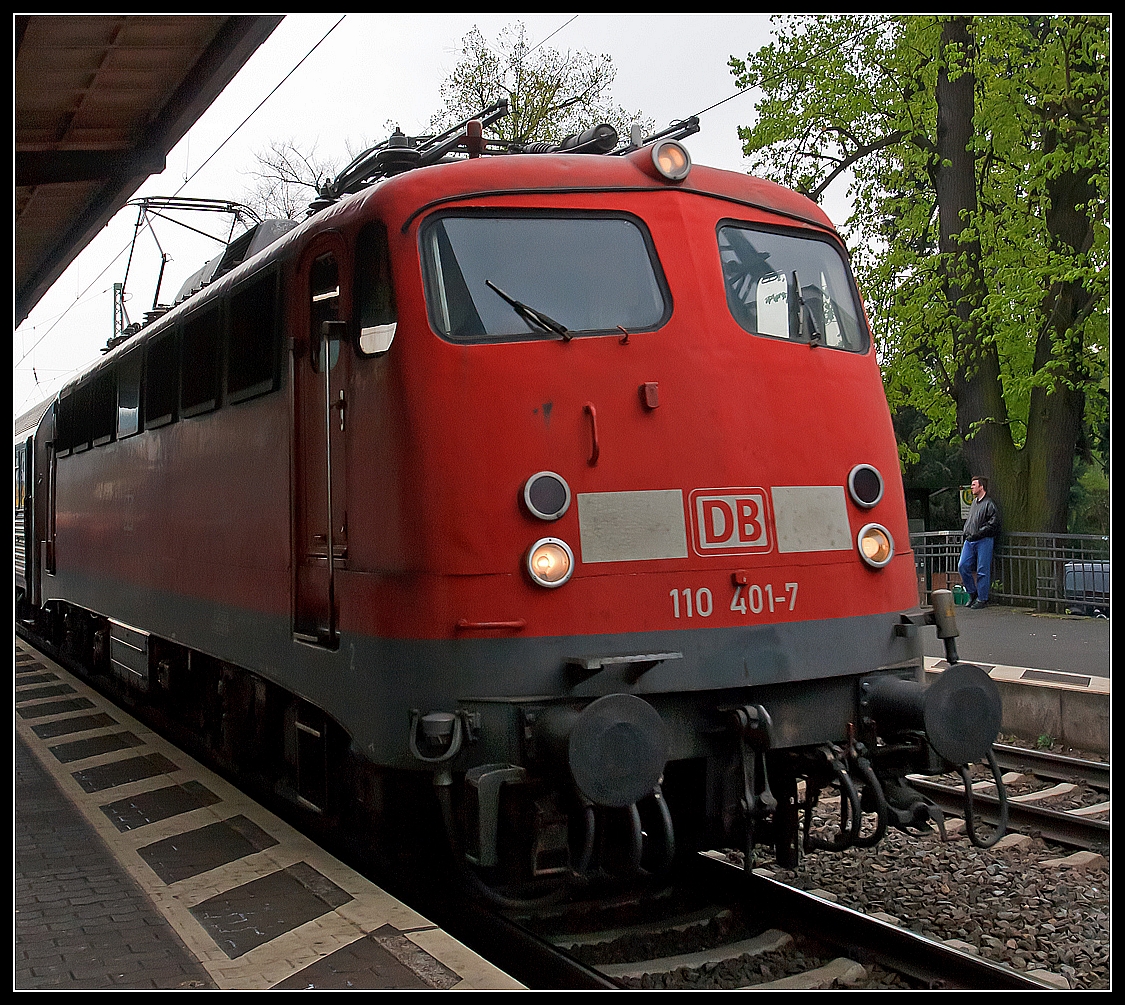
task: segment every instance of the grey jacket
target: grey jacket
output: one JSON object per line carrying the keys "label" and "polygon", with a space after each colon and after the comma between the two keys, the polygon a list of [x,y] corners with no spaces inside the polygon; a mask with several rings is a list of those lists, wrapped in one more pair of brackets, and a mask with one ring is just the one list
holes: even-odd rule
{"label": "grey jacket", "polygon": [[998,509],[992,499],[987,495],[978,500],[974,499],[970,509],[969,515],[964,526],[964,538],[969,541],[975,541],[987,537],[996,538],[1000,532],[1000,517]]}

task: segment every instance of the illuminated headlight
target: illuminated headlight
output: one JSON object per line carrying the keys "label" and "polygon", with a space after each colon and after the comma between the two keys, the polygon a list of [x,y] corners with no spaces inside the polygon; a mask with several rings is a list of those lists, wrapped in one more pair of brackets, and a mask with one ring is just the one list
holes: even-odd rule
{"label": "illuminated headlight", "polygon": [[665,140],[654,144],[652,151],[653,163],[662,176],[671,181],[681,181],[686,178],[691,168],[691,160],[686,148],[674,140]]}
{"label": "illuminated headlight", "polygon": [[573,572],[574,562],[573,554],[569,546],[562,540],[555,538],[544,538],[535,543],[529,551],[527,558],[527,568],[530,576],[539,585],[549,588],[556,588],[567,582]]}
{"label": "illuminated headlight", "polygon": [[874,568],[882,568],[892,559],[894,552],[893,540],[888,530],[879,524],[872,523],[864,526],[860,531],[857,538],[857,545],[860,556],[866,563]]}
{"label": "illuminated headlight", "polygon": [[866,508],[870,508],[876,505],[882,498],[884,491],[884,484],[880,472],[870,464],[858,464],[850,472],[848,478],[848,488],[850,496],[857,505]]}

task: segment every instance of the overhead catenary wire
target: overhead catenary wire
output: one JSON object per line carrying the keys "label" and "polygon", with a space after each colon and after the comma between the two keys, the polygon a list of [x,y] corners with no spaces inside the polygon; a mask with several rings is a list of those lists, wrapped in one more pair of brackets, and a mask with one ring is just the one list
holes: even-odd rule
{"label": "overhead catenary wire", "polygon": [[[278,83],[228,135],[219,145],[177,189],[174,195],[178,195],[205,167],[296,71],[344,20],[347,15],[342,15],[288,72]],[[16,362],[17,367],[42,342],[68,313],[118,260],[125,252],[130,250],[134,242],[130,240],[107,264],[94,279],[56,319],[53,323]],[[146,220],[144,228],[151,227],[151,220]]]}
{"label": "overhead catenary wire", "polygon": [[548,40],[568,26],[579,17],[579,14],[574,15],[563,24],[557,28],[538,43],[527,51],[527,55],[535,51],[547,42]]}
{"label": "overhead catenary wire", "polygon": [[72,307],[87,303],[108,292],[111,287],[105,287],[83,300],[81,293],[76,294],[75,302],[68,306],[58,313],[39,319],[37,324],[28,327],[22,332],[17,332],[27,337],[36,331],[41,327],[61,317],[69,311]]}
{"label": "overhead catenary wire", "polygon": [[[819,50],[811,56],[809,60],[786,67],[761,78],[759,85],[773,81],[790,72],[806,67],[810,63],[866,34],[896,19],[894,15],[890,15],[862,28],[856,32]],[[696,118],[754,89],[750,87],[745,87],[694,113]],[[535,46],[528,50],[528,54],[536,50],[578,18],[577,13],[548,35]]]}
{"label": "overhead catenary wire", "polygon": [[181,185],[173,195],[178,195],[187,184],[199,174],[202,170],[242,128],[249,120],[277,91],[335,30],[348,15],[342,15],[292,68],[258,104]]}
{"label": "overhead catenary wire", "polygon": [[94,279],[65,310],[58,315],[54,322],[24,353],[16,362],[17,367],[54,329],[61,320],[80,302],[86,302],[81,299],[119,259],[131,246],[131,242],[123,247],[107,264]]}

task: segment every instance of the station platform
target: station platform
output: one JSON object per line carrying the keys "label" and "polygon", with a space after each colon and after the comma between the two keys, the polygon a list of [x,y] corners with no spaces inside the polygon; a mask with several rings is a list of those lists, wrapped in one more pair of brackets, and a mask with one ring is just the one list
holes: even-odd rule
{"label": "station platform", "polygon": [[[1026,608],[990,604],[978,610],[957,606],[955,610],[960,635],[956,642],[961,660],[997,665],[1012,666],[1106,678],[1110,678],[1110,619],[1045,613]],[[925,656],[939,659],[944,658],[944,647],[933,628],[921,631]]]}
{"label": "station platform", "polygon": [[[1002,705],[1001,732],[1032,742],[1058,743],[1073,750],[1093,754],[1109,754],[1110,747],[1111,669],[1110,665],[1110,619],[1040,613],[1027,609],[991,605],[978,610],[957,607],[956,616],[960,636],[955,640],[959,660],[981,666],[998,686]],[[938,674],[947,667],[944,645],[933,628],[922,628],[926,675]]]}
{"label": "station platform", "polygon": [[16,640],[15,989],[229,989],[518,989],[523,986],[334,857],[52,662]]}

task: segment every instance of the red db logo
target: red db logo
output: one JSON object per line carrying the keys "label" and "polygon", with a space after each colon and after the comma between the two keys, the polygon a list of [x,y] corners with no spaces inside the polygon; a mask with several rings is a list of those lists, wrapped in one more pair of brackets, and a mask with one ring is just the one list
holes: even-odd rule
{"label": "red db logo", "polygon": [[727,488],[723,489],[702,489],[693,491],[690,496],[693,527],[693,543],[699,555],[722,555],[767,552],[772,548],[766,492],[760,488]]}

